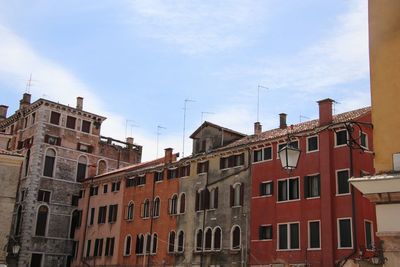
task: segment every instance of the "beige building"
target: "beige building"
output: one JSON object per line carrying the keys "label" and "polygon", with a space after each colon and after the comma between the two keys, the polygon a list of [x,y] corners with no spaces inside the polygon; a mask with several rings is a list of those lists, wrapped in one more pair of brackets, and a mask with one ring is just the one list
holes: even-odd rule
{"label": "beige building", "polygon": [[400,119],[400,107],[399,103],[400,97],[400,1],[386,0],[369,0],[370,74],[371,83],[372,115],[375,154],[374,165],[376,174],[374,176],[352,179],[352,183],[369,199],[376,204],[377,222],[377,234],[382,241],[384,256],[380,252],[380,246],[377,244],[377,259],[380,259],[380,263],[386,262],[384,266],[399,266],[400,260],[400,162]]}

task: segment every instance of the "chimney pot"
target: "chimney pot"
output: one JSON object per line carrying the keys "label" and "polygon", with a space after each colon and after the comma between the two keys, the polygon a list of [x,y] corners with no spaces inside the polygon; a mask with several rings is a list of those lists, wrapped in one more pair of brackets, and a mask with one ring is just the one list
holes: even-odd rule
{"label": "chimney pot", "polygon": [[262,131],[262,124],[261,126],[260,122],[255,122],[254,125],[254,134],[260,134]]}
{"label": "chimney pot", "polygon": [[166,148],[165,151],[164,161],[166,161],[163,163],[169,164],[167,163],[172,163],[172,160],[173,156],[172,158],[173,153],[173,149],[171,148]]}
{"label": "chimney pot", "polygon": [[81,110],[83,109],[83,97],[77,97],[76,108],[76,109]]}
{"label": "chimney pot", "polygon": [[7,117],[8,106],[4,105],[0,105],[0,121],[6,119]]}
{"label": "chimney pot", "polygon": [[319,104],[319,125],[322,126],[326,125],[331,124],[333,120],[332,107],[334,100],[330,99],[331,98],[327,98],[316,102]]}
{"label": "chimney pot", "polygon": [[287,128],[286,117],[287,119],[287,114],[283,113],[280,113],[279,115],[280,121],[279,129],[280,127],[280,129],[284,129]]}

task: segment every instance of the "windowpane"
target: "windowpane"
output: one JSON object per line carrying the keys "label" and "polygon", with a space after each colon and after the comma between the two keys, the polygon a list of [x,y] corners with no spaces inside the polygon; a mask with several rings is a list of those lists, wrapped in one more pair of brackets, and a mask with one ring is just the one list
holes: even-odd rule
{"label": "windowpane", "polygon": [[298,179],[289,179],[289,199],[291,200],[300,198],[299,197],[299,183]]}
{"label": "windowpane", "polygon": [[278,182],[278,201],[284,201],[288,199],[287,194],[287,180],[281,180],[279,181]]}
{"label": "windowpane", "polygon": [[319,175],[316,175],[312,176],[305,176],[304,185],[304,190],[305,198],[314,197],[319,197],[320,195],[320,177]]}
{"label": "windowpane", "polygon": [[232,249],[240,249],[240,237],[241,233],[240,232],[240,228],[238,226],[234,226],[234,228],[232,234]]}
{"label": "windowpane", "polygon": [[360,145],[365,148],[367,148],[367,135],[365,133],[361,132],[360,137]]}
{"label": "windowpane", "polygon": [[82,131],[88,133],[90,133],[90,129],[91,123],[90,121],[83,120],[82,123]]}
{"label": "windowpane", "polygon": [[320,248],[320,222],[316,221],[314,222],[309,222],[309,248]]}
{"label": "windowpane", "polygon": [[258,162],[262,160],[262,150],[257,150],[253,152],[253,160],[254,162]]}
{"label": "windowpane", "polygon": [[348,170],[343,170],[345,171],[341,171],[337,172],[338,194],[346,194],[350,193],[350,187],[348,181],[349,177],[349,173]]}
{"label": "windowpane", "polygon": [[182,231],[180,231],[178,237],[178,249],[177,247],[178,252],[183,252],[184,250],[184,232]]}
{"label": "windowpane", "polygon": [[216,228],[215,230],[214,237],[214,247],[213,245],[214,250],[220,250],[221,248],[221,236],[222,238],[221,230],[220,228]]}
{"label": "windowpane", "polygon": [[131,236],[127,236],[126,238],[125,245],[125,255],[130,255],[131,253]]}
{"label": "windowpane", "polygon": [[71,116],[67,116],[67,118],[66,127],[71,129],[75,129],[76,119],[76,118]]}
{"label": "windowpane", "polygon": [[271,182],[264,182],[260,184],[260,196],[265,196],[272,195],[273,185],[273,183]]}
{"label": "windowpane", "polygon": [[351,226],[351,220],[349,219],[343,219],[339,220],[339,246],[342,248],[348,248],[352,247],[352,243]]}
{"label": "windowpane", "polygon": [[202,241],[203,237],[203,233],[201,229],[197,231],[196,238],[196,249],[197,251],[201,251],[202,249],[203,239]]}
{"label": "windowpane", "polygon": [[52,124],[59,125],[60,117],[61,114],[57,112],[52,111],[51,113],[50,122]]}
{"label": "windowpane", "polygon": [[288,242],[287,244],[288,238],[288,234],[287,227],[289,227],[285,224],[278,226],[279,232],[279,249],[288,249]]}
{"label": "windowpane", "polygon": [[310,137],[306,140],[308,141],[307,151],[314,151],[318,150],[318,137],[316,136],[312,136],[314,137]]}
{"label": "windowpane", "polygon": [[47,150],[45,158],[44,171],[43,175],[49,177],[53,177],[54,166],[55,160],[55,154],[54,150],[50,149],[48,150]]}
{"label": "windowpane", "polygon": [[347,132],[346,130],[342,130],[337,132],[336,133],[336,144],[337,146],[342,145],[348,144],[347,143]]}
{"label": "windowpane", "polygon": [[38,236],[45,236],[47,225],[48,212],[48,208],[45,206],[40,206],[38,210],[36,225],[36,230],[35,235]]}
{"label": "windowpane", "polygon": [[44,254],[39,254],[33,253],[31,257],[31,262],[30,267],[34,267],[41,266],[42,264],[42,255]]}
{"label": "windowpane", "polygon": [[267,160],[271,160],[272,158],[272,147],[267,147],[263,149],[264,154],[263,152],[263,154],[264,158],[262,159]]}
{"label": "windowpane", "polygon": [[205,237],[205,250],[211,250],[211,245],[212,235],[212,231],[210,228],[206,230]]}
{"label": "windowpane", "polygon": [[372,223],[368,221],[365,221],[365,230],[366,244],[366,248],[368,249],[372,249],[372,242],[373,244],[372,237]]}
{"label": "windowpane", "polygon": [[272,239],[272,226],[270,225],[261,225],[259,228],[259,239],[262,240],[267,240]]}
{"label": "windowpane", "polygon": [[295,223],[297,224],[290,224],[290,248],[293,249],[298,249],[299,247],[299,224]]}
{"label": "windowpane", "polygon": [[169,234],[168,252],[170,253],[174,252],[175,238],[175,232],[171,231]]}

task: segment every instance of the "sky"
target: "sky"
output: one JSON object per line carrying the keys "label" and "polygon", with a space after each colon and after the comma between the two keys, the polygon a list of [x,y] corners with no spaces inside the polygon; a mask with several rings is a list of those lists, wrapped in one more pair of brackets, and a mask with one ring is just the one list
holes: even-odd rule
{"label": "sky", "polygon": [[[206,120],[246,134],[252,134],[254,122],[258,119],[266,130],[278,127],[280,113],[288,113],[288,125],[318,117],[318,106],[316,101],[330,97],[335,100],[334,112],[339,113],[370,105],[367,0],[261,0],[199,1],[165,0],[59,0],[55,1],[45,0],[0,0],[0,104],[9,105],[8,116],[15,112],[23,93],[30,92],[33,101],[43,98],[75,107],[77,95],[84,97],[84,110],[108,117],[102,126],[102,135],[124,140],[128,136],[134,137],[135,143],[143,146],[143,162],[163,155],[163,148],[171,147],[182,156],[190,156],[192,145],[189,136]],[[186,122],[184,131],[184,112],[186,98]],[[27,86],[30,74],[32,78],[31,86]]]}

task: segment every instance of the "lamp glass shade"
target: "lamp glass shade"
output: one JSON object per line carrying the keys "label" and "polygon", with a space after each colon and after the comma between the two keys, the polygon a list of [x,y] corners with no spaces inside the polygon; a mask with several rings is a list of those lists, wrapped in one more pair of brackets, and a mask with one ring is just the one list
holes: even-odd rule
{"label": "lamp glass shade", "polygon": [[278,153],[281,161],[282,167],[284,169],[290,171],[296,168],[299,158],[301,152],[300,150],[296,148],[291,146],[288,144],[280,150],[279,151]]}
{"label": "lamp glass shade", "polygon": [[19,253],[20,249],[20,245],[16,244],[12,246],[12,250],[14,255],[17,255]]}

